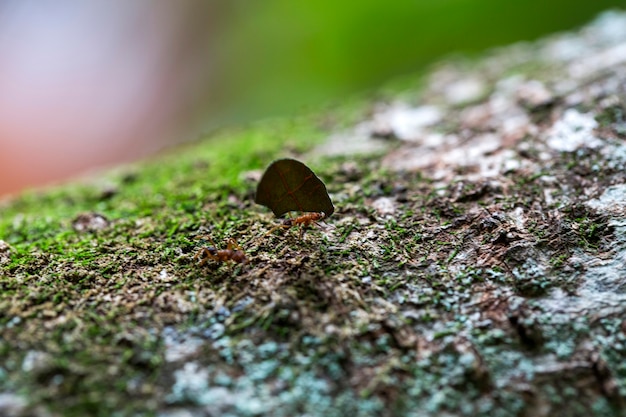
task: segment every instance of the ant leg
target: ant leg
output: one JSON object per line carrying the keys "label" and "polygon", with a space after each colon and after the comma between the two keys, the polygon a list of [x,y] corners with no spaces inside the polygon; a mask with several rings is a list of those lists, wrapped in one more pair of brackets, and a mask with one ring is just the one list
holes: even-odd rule
{"label": "ant leg", "polygon": [[204,247],[200,248],[196,254],[193,259],[195,260],[200,259],[199,263],[197,263],[201,266],[205,264],[208,260],[208,259],[212,259],[218,261],[219,261],[219,258],[211,253],[211,252],[208,248]]}
{"label": "ant leg", "polygon": [[264,236],[270,235],[272,233],[277,229],[284,228],[288,228],[292,226],[284,225],[278,225],[269,230]]}
{"label": "ant leg", "polygon": [[[206,247],[203,247],[198,250],[193,259],[195,260],[200,259],[199,265],[203,265],[209,260],[207,259],[212,259],[216,261],[220,260],[218,256],[212,254],[210,250]],[[201,236],[196,236],[195,239],[205,239],[209,241],[213,245],[212,249],[217,250],[217,246],[213,240],[210,235],[203,235]]]}
{"label": "ant leg", "polygon": [[304,222],[299,225],[300,229],[300,239],[302,239],[306,230],[306,228],[310,228],[312,229],[314,225],[319,227],[319,225],[314,221],[306,221],[308,222]]}
{"label": "ant leg", "polygon": [[197,240],[204,239],[209,241],[213,247],[217,249],[217,246],[214,241],[210,235],[201,235],[194,238]]}
{"label": "ant leg", "polygon": [[229,238],[227,245],[227,249],[230,250],[237,250],[243,252],[243,248],[238,244],[234,238]]}

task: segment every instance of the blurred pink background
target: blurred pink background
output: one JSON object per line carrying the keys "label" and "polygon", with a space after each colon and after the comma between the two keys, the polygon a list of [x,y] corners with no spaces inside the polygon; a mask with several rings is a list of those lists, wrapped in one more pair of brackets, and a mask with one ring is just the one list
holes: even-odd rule
{"label": "blurred pink background", "polygon": [[0,151],[0,195],[17,192],[23,188],[55,182],[83,171],[137,158],[184,138],[198,136],[199,125],[193,122],[195,101],[206,98],[210,67],[208,50],[211,30],[210,2],[155,0],[120,0],[79,2],[71,0],[48,2],[21,0],[0,3]]}

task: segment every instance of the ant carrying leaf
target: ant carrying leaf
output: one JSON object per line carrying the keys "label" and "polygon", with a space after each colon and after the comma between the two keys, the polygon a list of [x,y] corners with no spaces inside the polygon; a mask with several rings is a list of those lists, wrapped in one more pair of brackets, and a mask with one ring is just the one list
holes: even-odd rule
{"label": "ant carrying leaf", "polygon": [[271,229],[268,234],[279,228],[288,228],[296,226],[300,227],[300,236],[302,237],[306,226],[310,226],[333,214],[334,207],[323,182],[303,163],[293,159],[280,159],[272,163],[264,173],[257,187],[255,202],[271,209],[274,214],[278,217],[292,211],[304,212],[296,218],[285,219],[282,224]]}
{"label": "ant carrying leaf", "polygon": [[305,227],[313,225],[322,220],[326,217],[324,212],[312,212],[310,213],[306,213],[295,218],[288,218],[283,220],[283,223],[272,228],[266,235],[270,234],[277,229],[282,228],[300,227],[300,238],[304,236]]}

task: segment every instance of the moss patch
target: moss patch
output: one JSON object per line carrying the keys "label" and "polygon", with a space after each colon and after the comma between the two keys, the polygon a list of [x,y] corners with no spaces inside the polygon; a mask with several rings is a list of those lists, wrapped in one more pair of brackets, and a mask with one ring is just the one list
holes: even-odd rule
{"label": "moss patch", "polygon": [[[224,131],[170,155],[103,175],[95,180],[23,195],[2,205],[0,213],[0,364],[0,388],[19,415],[176,415],[182,411],[211,415],[356,415],[409,415],[419,409],[425,415],[536,415],[543,410],[571,415],[618,415],[626,394],[622,278],[610,272],[626,251],[622,206],[607,208],[606,200],[620,202],[624,153],[616,103],[601,104],[595,91],[610,83],[604,79],[585,80],[589,93],[572,106],[574,92],[544,102],[536,84],[492,81],[513,72],[498,55],[472,70],[488,88],[460,105],[436,78],[454,77],[454,64],[435,70],[431,91],[413,91],[430,105],[440,106],[447,119],[434,126],[414,120],[409,135],[418,127],[421,140],[401,139],[388,95],[290,120],[274,120],[235,130]],[[300,237],[298,230],[269,231],[279,221],[252,201],[260,170],[275,158],[289,155],[305,160],[326,184],[336,206],[335,214]],[[368,138],[385,142],[385,155],[313,156],[310,151],[326,137],[355,125],[369,129]],[[194,257],[208,233],[219,246],[233,237],[247,254],[249,265],[208,261],[200,266]],[[560,150],[558,123],[568,114],[581,123],[599,122],[572,152]],[[519,131],[505,124],[512,113],[524,120]],[[524,91],[524,101],[511,92],[513,84]],[[490,99],[510,110],[499,115]]]}

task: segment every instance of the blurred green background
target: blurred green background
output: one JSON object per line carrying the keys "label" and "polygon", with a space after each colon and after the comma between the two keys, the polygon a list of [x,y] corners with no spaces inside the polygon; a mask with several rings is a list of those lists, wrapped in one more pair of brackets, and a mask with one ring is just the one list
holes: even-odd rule
{"label": "blurred green background", "polygon": [[349,92],[373,88],[391,77],[420,70],[426,64],[443,55],[453,52],[473,53],[493,46],[534,39],[547,33],[571,28],[589,21],[602,10],[624,6],[626,2],[613,0],[586,1],[582,0],[520,1],[484,0],[399,0],[384,2],[369,0],[340,2],[327,0],[305,1],[271,0],[256,3],[241,1],[231,4],[232,24],[225,27],[224,42],[219,43],[225,61],[231,89],[227,95],[237,103],[239,115],[246,114],[243,109],[251,110],[254,114],[287,111],[297,105],[338,98]]}
{"label": "blurred green background", "polygon": [[594,19],[601,11],[625,7],[625,0],[536,0],[516,1],[476,0],[314,1],[271,0],[261,1],[229,0],[94,0],[90,1],[58,0],[53,6],[34,0],[0,1],[0,196],[74,177],[84,172],[141,158],[177,143],[205,136],[208,130],[227,125],[235,125],[267,116],[286,115],[327,102],[339,102],[352,94],[373,90],[388,80],[410,73],[415,81],[428,64],[450,53],[474,54],[493,46],[534,39],[552,32],[574,28]]}

